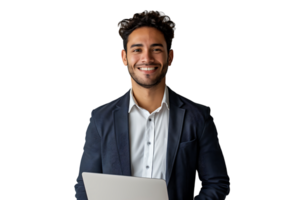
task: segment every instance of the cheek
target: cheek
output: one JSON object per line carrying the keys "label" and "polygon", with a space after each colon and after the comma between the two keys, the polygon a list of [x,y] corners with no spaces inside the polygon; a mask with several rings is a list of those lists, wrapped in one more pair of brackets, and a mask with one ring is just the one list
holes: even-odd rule
{"label": "cheek", "polygon": [[138,63],[139,57],[139,56],[134,55],[129,57],[128,56],[128,60],[129,64],[133,66],[137,63]]}
{"label": "cheek", "polygon": [[160,62],[162,64],[166,62],[167,58],[164,54],[156,54],[154,57],[156,61]]}

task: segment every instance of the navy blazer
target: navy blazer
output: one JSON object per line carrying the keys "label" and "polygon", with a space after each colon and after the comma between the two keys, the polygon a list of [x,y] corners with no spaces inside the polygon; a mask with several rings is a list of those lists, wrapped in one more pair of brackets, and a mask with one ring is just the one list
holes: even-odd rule
{"label": "navy blazer", "polygon": [[[216,127],[210,114],[210,108],[192,101],[174,92],[168,86],[170,107],[166,163],[166,182],[169,196],[169,200],[194,200],[194,187],[196,171],[198,171],[199,178],[202,182],[202,187],[195,200],[223,200],[229,193],[229,180],[223,155],[218,140]],[[115,100],[99,107],[93,110],[89,125],[86,134],[84,149],[81,161],[79,175],[75,187],[77,200],[87,200],[87,197],[82,178],[82,172],[92,172],[119,175],[131,176],[131,168],[128,113],[130,89],[126,94]]]}

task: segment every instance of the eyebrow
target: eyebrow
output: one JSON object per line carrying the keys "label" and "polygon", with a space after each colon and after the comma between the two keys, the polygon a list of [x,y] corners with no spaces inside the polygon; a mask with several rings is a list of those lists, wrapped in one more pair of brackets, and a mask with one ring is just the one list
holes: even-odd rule
{"label": "eyebrow", "polygon": [[[151,45],[150,46],[150,47],[159,46],[163,47],[164,46],[160,43],[155,43]],[[137,47],[141,47],[144,45],[142,44],[133,44],[133,46],[132,44],[130,48]]]}

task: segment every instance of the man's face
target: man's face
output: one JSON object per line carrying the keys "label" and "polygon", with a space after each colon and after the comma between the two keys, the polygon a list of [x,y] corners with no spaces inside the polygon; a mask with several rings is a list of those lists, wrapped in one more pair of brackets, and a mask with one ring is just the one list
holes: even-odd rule
{"label": "man's face", "polygon": [[173,52],[171,49],[168,56],[166,42],[164,36],[160,31],[155,28],[151,27],[140,27],[132,32],[128,37],[127,50],[127,55],[125,51],[126,50],[122,50],[122,57],[124,65],[127,65],[129,73],[134,81],[141,86],[145,88],[150,88],[157,85],[164,79],[168,69],[168,66],[171,65],[172,60],[173,56]]}

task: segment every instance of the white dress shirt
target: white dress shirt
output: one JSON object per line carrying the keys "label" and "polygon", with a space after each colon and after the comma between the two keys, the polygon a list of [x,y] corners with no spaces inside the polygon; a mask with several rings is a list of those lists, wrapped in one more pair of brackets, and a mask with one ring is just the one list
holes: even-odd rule
{"label": "white dress shirt", "polygon": [[146,110],[140,107],[137,103],[132,93],[132,88],[130,91],[130,100],[128,114],[129,112],[129,123],[130,145],[131,164],[131,168],[132,176],[141,177],[153,178],[157,178],[166,180],[166,163],[167,143],[168,135],[169,113],[169,98],[167,86],[165,86],[164,94],[162,99],[161,106],[151,113],[151,114]]}

